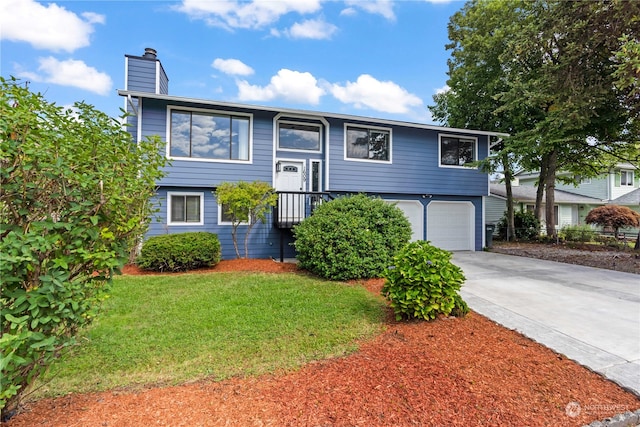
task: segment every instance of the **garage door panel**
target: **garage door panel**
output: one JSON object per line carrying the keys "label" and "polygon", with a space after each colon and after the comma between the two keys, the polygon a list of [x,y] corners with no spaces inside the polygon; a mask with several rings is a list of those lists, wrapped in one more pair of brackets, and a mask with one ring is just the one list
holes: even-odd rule
{"label": "garage door panel", "polygon": [[393,204],[402,210],[411,225],[412,232],[411,241],[422,240],[424,237],[424,206],[419,201],[411,200],[387,200],[387,202]]}
{"label": "garage door panel", "polygon": [[469,202],[449,202],[433,201],[428,205],[427,212],[427,239],[435,246],[448,250],[474,250],[474,221],[475,207]]}

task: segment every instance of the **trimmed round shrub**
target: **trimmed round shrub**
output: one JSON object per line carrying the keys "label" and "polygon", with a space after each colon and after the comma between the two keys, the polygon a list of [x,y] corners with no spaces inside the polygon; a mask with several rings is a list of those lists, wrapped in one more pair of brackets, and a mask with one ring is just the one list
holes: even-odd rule
{"label": "trimmed round shrub", "polygon": [[372,198],[363,194],[341,197],[320,205],[310,217],[294,228],[295,246],[300,267],[325,278],[336,280],[379,277],[391,261],[393,255],[409,241],[411,236],[411,226],[401,209],[378,198]]}
{"label": "trimmed round shrub", "polygon": [[135,263],[142,269],[163,272],[174,272],[191,270],[204,267],[210,267],[216,265],[221,259],[221,247],[217,235],[209,232],[188,232],[182,233],[161,235],[152,237],[145,241]]}
{"label": "trimmed round shrub", "polygon": [[428,241],[417,241],[406,245],[393,259],[393,264],[384,271],[385,283],[382,289],[382,294],[389,300],[397,319],[418,319],[431,320],[440,315],[464,316],[470,310],[459,294],[459,290],[466,279],[461,269],[450,261],[452,253],[431,245]]}
{"label": "trimmed round shrub", "polygon": [[[540,233],[541,224],[532,211],[523,210],[523,211],[514,211],[515,238],[521,240],[535,240],[539,237]],[[497,225],[498,235],[505,241],[507,233],[507,218],[506,213],[500,220]]]}

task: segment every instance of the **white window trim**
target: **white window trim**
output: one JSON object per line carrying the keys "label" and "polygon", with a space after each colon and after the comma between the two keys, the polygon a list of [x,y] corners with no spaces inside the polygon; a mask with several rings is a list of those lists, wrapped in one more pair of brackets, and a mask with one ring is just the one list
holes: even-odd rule
{"label": "white window trim", "polygon": [[[621,174],[620,179],[620,186],[623,187],[633,187],[635,183],[635,178],[634,173],[633,171],[625,170],[621,170],[620,173]],[[625,184],[622,183],[622,175],[623,173],[627,175],[627,183]]]}
{"label": "white window trim", "polygon": [[[176,160],[197,162],[216,163],[253,164],[253,114],[231,111],[196,108],[172,106],[167,106],[166,129],[166,152],[165,152],[167,159]],[[247,117],[249,120],[249,148],[249,156],[248,160],[216,159],[172,156],[170,155],[171,141],[171,113],[173,110],[209,114],[217,114],[229,116]]]}
{"label": "white window trim", "polygon": [[[364,125],[360,124],[344,123],[343,132],[344,137],[343,146],[344,161],[363,162],[379,164],[392,164],[393,148],[393,132],[392,128]],[[372,130],[385,131],[389,133],[389,160],[363,159],[351,158],[347,156],[347,132],[348,128],[358,128]]]}
{"label": "white window trim", "polygon": [[444,137],[464,139],[475,140],[474,149],[474,161],[478,161],[478,138],[476,137],[463,135],[453,134],[438,134],[438,166],[442,168],[454,168],[459,169],[463,168],[470,169],[477,169],[477,167],[471,167],[463,165],[444,165],[441,163],[442,157],[441,150],[442,138]]}
{"label": "white window trim", "polygon": [[[217,206],[217,221],[218,225],[228,226],[232,226],[234,224],[230,221],[223,221],[222,218],[222,204],[218,203]],[[242,222],[238,225],[245,226],[249,224],[249,222]]]}
{"label": "white window trim", "polygon": [[[276,130],[277,150],[280,151],[296,152],[305,153],[322,153],[323,137],[322,126],[317,123],[304,122],[300,121],[288,120],[278,120],[277,123]],[[280,140],[279,138],[280,134],[279,130],[280,128],[280,124],[284,124],[303,125],[313,127],[317,127],[319,134],[318,149],[313,149],[315,150],[285,148],[280,146]]]}
{"label": "white window trim", "polygon": [[317,160],[311,159],[308,169],[308,186],[307,188],[311,191],[313,191],[313,184],[312,180],[313,164],[316,163],[318,164],[318,188],[319,186],[318,192],[323,192],[323,183],[322,179],[323,177],[322,164],[322,160]]}
{"label": "white window trim", "polygon": [[[179,192],[167,191],[167,225],[172,226],[199,226],[204,225],[204,192]],[[200,222],[175,222],[171,221],[172,203],[172,196],[200,196]]]}

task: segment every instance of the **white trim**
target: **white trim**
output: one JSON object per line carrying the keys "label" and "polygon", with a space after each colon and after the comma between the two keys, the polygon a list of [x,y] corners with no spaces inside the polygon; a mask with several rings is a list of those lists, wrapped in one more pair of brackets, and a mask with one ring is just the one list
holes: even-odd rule
{"label": "white trim", "polygon": [[[128,77],[129,60],[128,56],[125,56],[125,71],[124,76],[125,82],[124,87],[125,85],[125,91],[128,91],[128,81],[129,75]],[[130,96],[132,95],[127,95]]]}
{"label": "white trim", "polygon": [[[253,164],[253,114],[249,113],[236,112],[232,112],[221,110],[212,110],[199,108],[181,107],[173,105],[167,105],[166,132],[166,145],[165,154],[168,159],[175,160],[199,162],[216,163]],[[179,157],[170,155],[171,141],[171,112],[174,110],[189,112],[199,112],[209,114],[218,114],[231,117],[235,116],[240,117],[246,117],[249,119],[248,144],[249,156],[248,160],[217,159],[212,158]]]}
{"label": "white trim", "polygon": [[[381,127],[373,125],[353,124],[354,123],[345,122],[343,126],[343,157],[345,161],[363,162],[379,164],[392,164],[393,147],[393,132],[392,128]],[[389,133],[389,145],[388,149],[389,153],[388,160],[371,159],[355,158],[351,158],[347,156],[347,134],[348,128],[358,128],[370,130],[384,131]]]}
{"label": "white trim", "polygon": [[[199,226],[204,225],[204,192],[200,192],[168,191],[167,194],[167,226]],[[171,221],[171,217],[172,199],[173,196],[200,196],[200,222],[175,222]]]}
{"label": "white trim", "polygon": [[[234,224],[230,221],[223,221],[222,218],[222,204],[218,203],[217,204],[217,224],[223,226],[231,226]],[[244,222],[240,222],[239,226],[244,226],[249,225],[249,222],[243,221]]]}
{"label": "white trim", "polygon": [[313,184],[312,180],[313,170],[313,163],[319,163],[318,170],[318,192],[322,192],[324,187],[322,177],[323,179],[322,163],[324,162],[320,159],[309,159],[308,174],[309,178],[308,187],[309,191],[313,191]]}
{"label": "white trim", "polygon": [[136,113],[137,127],[137,143],[140,143],[142,140],[142,113],[143,109],[142,100],[141,98],[138,98],[138,108]]}
{"label": "white trim", "polygon": [[[276,145],[278,151],[283,151],[305,153],[322,153],[323,138],[322,125],[318,123],[303,122],[291,120],[278,120],[276,123]],[[318,149],[304,149],[284,148],[280,146],[279,134],[280,124],[284,124],[301,125],[318,128]]]}
{"label": "white trim", "polygon": [[[300,159],[294,159],[278,158],[277,153],[278,149],[277,145],[278,121],[283,117],[286,119],[297,119],[316,120],[320,122],[324,125],[325,130],[322,134],[321,147],[321,152],[324,152],[325,174],[326,184],[325,188],[328,188],[329,164],[329,154],[330,146],[329,142],[330,126],[329,122],[323,117],[311,115],[295,114],[285,114],[283,111],[274,116],[272,123],[272,157],[273,161],[272,168],[272,180],[271,185],[275,188],[276,172],[276,164],[278,160],[287,161],[300,161]],[[316,154],[319,152],[304,150],[298,150],[301,152],[312,153]],[[294,151],[285,149],[284,151]]]}
{"label": "white trim", "polygon": [[130,93],[134,96],[142,96],[160,100],[165,100],[171,102],[176,102],[195,103],[205,105],[212,105],[233,108],[250,109],[275,112],[291,117],[294,115],[304,115],[308,117],[317,117],[321,121],[323,116],[338,119],[350,121],[370,121],[379,125],[396,126],[459,133],[466,133],[480,135],[505,136],[511,136],[507,133],[444,127],[440,126],[376,118],[342,114],[301,110],[235,103],[217,101],[198,98],[184,97],[162,94],[153,94],[137,91],[118,90],[119,96],[125,96]]}
{"label": "white trim", "polygon": [[449,168],[464,169],[462,168],[471,169],[477,169],[477,167],[471,167],[463,165],[443,165],[441,162],[441,146],[442,142],[441,141],[442,137],[446,137],[453,138],[474,140],[474,157],[473,161],[478,161],[478,137],[455,134],[438,133],[438,167],[443,168]]}

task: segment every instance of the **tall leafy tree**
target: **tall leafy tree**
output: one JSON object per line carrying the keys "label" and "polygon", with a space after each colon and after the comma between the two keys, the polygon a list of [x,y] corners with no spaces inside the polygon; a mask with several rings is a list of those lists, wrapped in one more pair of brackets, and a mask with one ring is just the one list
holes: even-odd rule
{"label": "tall leafy tree", "polygon": [[[507,131],[512,135],[505,140],[504,148],[524,169],[540,171],[536,212],[542,200],[542,191],[546,190],[546,212],[547,234],[555,235],[554,190],[558,170],[569,171],[571,176],[597,176],[618,161],[638,162],[637,134],[634,129],[632,88],[626,60],[633,55],[618,53],[625,49],[633,51],[640,29],[640,3],[622,1],[566,2],[558,0],[496,1],[471,1],[451,19],[449,30],[452,52],[449,85],[453,94],[435,98],[434,116],[453,124],[462,115],[494,118],[485,122],[483,128]],[[505,127],[495,128],[496,118],[501,118],[500,125]]]}
{"label": "tall leafy tree", "polygon": [[135,143],[120,123],[84,103],[75,103],[75,109],[64,109],[46,101],[41,94],[33,93],[17,80],[0,78],[0,308],[0,411],[11,414],[30,385],[65,349],[74,344],[77,333],[93,319],[107,289],[111,276],[127,261],[130,250],[145,231],[153,210],[149,200],[154,193],[165,160],[162,141],[157,137]]}

